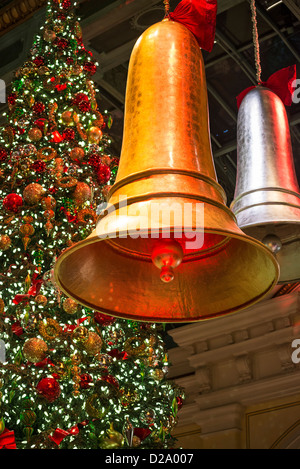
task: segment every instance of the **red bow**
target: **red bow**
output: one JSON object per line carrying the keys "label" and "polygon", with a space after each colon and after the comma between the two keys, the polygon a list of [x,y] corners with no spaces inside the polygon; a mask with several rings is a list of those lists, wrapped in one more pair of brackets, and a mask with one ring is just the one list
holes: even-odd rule
{"label": "red bow", "polygon": [[31,296],[37,296],[39,292],[43,283],[43,279],[37,279],[38,275],[36,272],[33,277],[31,285],[27,293],[28,294],[22,294],[16,295],[13,301],[14,304],[17,305],[21,302],[24,301],[28,302]]}
{"label": "red bow", "polygon": [[169,14],[170,19],[180,23],[187,27],[192,32],[201,48],[209,52],[213,49],[216,27],[217,4],[217,0],[182,0],[175,9],[174,12]]}
{"label": "red bow", "polygon": [[87,319],[89,318],[85,317],[83,318],[77,319],[76,323],[78,324],[74,325],[65,325],[64,331],[65,333],[69,333],[73,332],[75,328],[76,328]]}
{"label": "red bow", "polygon": [[[283,103],[287,106],[292,106],[292,101],[293,95],[295,88],[294,82],[296,81],[296,65],[293,65],[286,68],[280,70],[271,75],[267,81],[260,84],[262,86],[270,89],[282,99]],[[244,98],[255,86],[251,86],[238,95],[237,100],[237,105],[239,109],[241,103]]]}
{"label": "red bow", "polygon": [[75,436],[79,434],[80,429],[88,424],[88,420],[78,424],[66,431],[58,428],[55,431],[52,436],[49,436],[50,439],[59,446],[63,439],[67,437],[68,436]]}
{"label": "red bow", "polygon": [[17,449],[15,439],[14,432],[9,430],[6,427],[0,436],[0,449]]}

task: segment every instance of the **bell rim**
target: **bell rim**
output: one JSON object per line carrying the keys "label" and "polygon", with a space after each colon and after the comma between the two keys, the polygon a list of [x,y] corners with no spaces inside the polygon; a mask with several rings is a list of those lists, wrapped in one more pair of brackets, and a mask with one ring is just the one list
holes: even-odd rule
{"label": "bell rim", "polygon": [[[243,233],[233,233],[223,230],[210,229],[205,229],[205,233],[224,235],[230,236],[230,237],[252,245],[263,251],[272,264],[274,271],[274,277],[272,283],[259,295],[242,304],[230,309],[205,316],[193,317],[194,318],[187,317],[183,318],[167,317],[162,318],[157,316],[149,317],[141,317],[139,320],[143,322],[156,323],[185,323],[202,322],[237,313],[263,300],[278,283],[280,276],[280,267],[275,257],[267,247],[261,242]],[[81,241],[66,249],[58,258],[54,270],[54,278],[56,283],[59,288],[66,296],[71,298],[84,307],[121,319],[130,320],[137,320],[137,315],[132,315],[118,311],[118,312],[93,304],[88,301],[84,301],[69,290],[62,282],[59,276],[59,268],[61,264],[67,257],[83,247],[92,244],[103,241],[108,238],[100,238],[94,235],[94,230],[89,237]]]}

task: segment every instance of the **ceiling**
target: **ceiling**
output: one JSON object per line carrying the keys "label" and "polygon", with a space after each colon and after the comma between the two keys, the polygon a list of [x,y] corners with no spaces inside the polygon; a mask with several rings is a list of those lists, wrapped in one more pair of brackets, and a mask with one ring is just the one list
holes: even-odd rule
{"label": "ceiling", "polygon": [[[236,127],[237,115],[236,96],[247,87],[256,84],[255,66],[250,7],[248,0],[218,0],[216,42],[213,50],[210,54],[203,52],[205,62],[209,97],[210,122],[213,153],[219,182],[226,191],[229,205],[234,195],[236,172]],[[81,0],[77,11],[81,22],[85,47],[92,51],[95,59],[99,62],[98,72],[93,78],[99,89],[99,105],[102,110],[107,109],[113,114],[114,122],[111,132],[114,142],[114,151],[120,153],[122,139],[125,93],[128,63],[133,45],[144,30],[152,24],[162,19],[164,15],[163,0]],[[280,69],[296,63],[299,68],[300,59],[300,0],[257,0],[257,6],[262,68],[262,79],[266,80],[271,74]],[[13,80],[13,73],[26,59],[34,39],[44,21],[46,0],[0,0],[0,77],[7,85]],[[290,122],[295,163],[299,182],[300,179],[300,104],[294,104],[287,110]],[[175,9],[180,0],[170,0],[171,12]],[[6,104],[0,104],[0,112],[5,110]]]}

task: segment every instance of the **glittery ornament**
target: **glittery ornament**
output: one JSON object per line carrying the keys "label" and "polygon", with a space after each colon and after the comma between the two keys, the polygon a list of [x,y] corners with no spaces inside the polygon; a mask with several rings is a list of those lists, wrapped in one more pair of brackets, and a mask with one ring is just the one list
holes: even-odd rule
{"label": "glittery ornament", "polygon": [[96,73],[97,69],[97,67],[94,62],[88,61],[84,63],[83,68],[86,73],[90,76],[92,76]]}
{"label": "glittery ornament", "polygon": [[37,142],[42,139],[43,135],[41,131],[38,127],[34,127],[29,130],[28,135],[29,139],[34,142]]}
{"label": "glittery ornament", "polygon": [[72,334],[72,339],[75,343],[80,344],[82,344],[87,341],[89,334],[89,332],[87,328],[83,326],[79,326],[75,328]]}
{"label": "glittery ornament", "polygon": [[78,205],[81,205],[90,200],[92,195],[90,186],[85,183],[81,182],[77,183],[77,184],[73,194],[75,201]]}
{"label": "glittery ornament", "polygon": [[35,338],[31,338],[26,341],[23,347],[23,354],[26,359],[30,362],[35,363],[37,363],[43,360],[46,356],[46,354],[48,350],[47,344],[41,339]]}
{"label": "glittery ornament", "polygon": [[6,196],[3,201],[3,207],[8,211],[12,212],[17,213],[19,209],[23,204],[23,201],[21,196],[17,194],[13,193]]}
{"label": "glittery ornament", "polygon": [[76,314],[76,313],[78,310],[78,303],[74,300],[70,298],[68,298],[64,300],[63,304],[63,308],[66,313],[71,315]]}
{"label": "glittery ornament", "polygon": [[93,356],[97,355],[101,350],[103,341],[101,337],[96,333],[92,332],[90,332],[88,336],[88,339],[84,342],[83,346],[88,355]]}
{"label": "glittery ornament", "polygon": [[0,298],[0,315],[3,315],[4,312],[5,304],[2,298]]}
{"label": "glittery ornament", "polygon": [[35,298],[35,302],[39,305],[46,306],[47,302],[48,301],[46,296],[42,295],[37,295]]}
{"label": "glittery ornament", "polygon": [[74,140],[75,136],[75,133],[73,129],[68,128],[64,130],[62,134],[63,140],[67,141],[71,141]]}
{"label": "glittery ornament", "polygon": [[11,240],[9,236],[7,235],[0,235],[0,250],[5,251],[9,249],[11,245]]}
{"label": "glittery ornament", "polygon": [[5,148],[1,147],[0,148],[0,162],[5,161],[7,159],[8,155],[8,154]]}
{"label": "glittery ornament", "polygon": [[47,42],[53,42],[56,38],[56,34],[53,30],[45,29],[43,36],[44,40]]}
{"label": "glittery ornament", "polygon": [[88,389],[93,380],[92,381],[92,377],[88,374],[85,373],[80,375],[80,380],[81,380],[79,384],[81,389]]}
{"label": "glittery ornament", "polygon": [[30,205],[34,205],[38,203],[41,199],[45,193],[45,189],[39,184],[35,183],[31,183],[24,189],[23,194],[24,201]]}
{"label": "glittery ornament", "polygon": [[80,147],[76,147],[72,149],[70,153],[70,157],[72,161],[82,161],[85,155],[85,154],[84,150]]}

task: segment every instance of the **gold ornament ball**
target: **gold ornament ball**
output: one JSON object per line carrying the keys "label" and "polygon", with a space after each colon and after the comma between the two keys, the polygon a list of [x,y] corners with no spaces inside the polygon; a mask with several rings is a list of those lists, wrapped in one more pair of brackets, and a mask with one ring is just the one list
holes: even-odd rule
{"label": "gold ornament ball", "polygon": [[44,40],[48,42],[53,42],[55,39],[56,38],[56,34],[53,30],[45,29],[43,36]]}
{"label": "gold ornament ball", "polygon": [[78,205],[81,205],[91,199],[91,190],[90,186],[85,183],[81,182],[77,183],[77,184],[73,194],[75,201]]}
{"label": "gold ornament ball", "polygon": [[102,132],[100,128],[96,126],[92,126],[89,130],[88,134],[89,142],[94,144],[98,144],[100,141],[102,137]]}
{"label": "gold ornament ball", "polygon": [[66,313],[72,315],[76,313],[78,309],[78,303],[74,300],[70,298],[68,298],[64,300],[63,304],[63,308]]}
{"label": "gold ornament ball", "polygon": [[3,315],[4,312],[5,304],[2,298],[0,298],[0,315]]}
{"label": "gold ornament ball", "polygon": [[76,147],[71,150],[70,155],[71,160],[74,161],[79,160],[77,161],[82,161],[85,155],[84,149],[80,147]]}
{"label": "gold ornament ball", "polygon": [[135,435],[134,434],[132,441],[132,446],[135,447],[139,447],[141,445],[141,441],[139,437]]}
{"label": "gold ornament ball", "polygon": [[42,295],[37,295],[35,298],[35,302],[39,305],[46,306],[47,302],[48,301],[46,296]]}
{"label": "gold ornament ball", "polygon": [[32,183],[25,187],[25,188],[23,192],[23,197],[24,201],[30,205],[34,205],[38,203],[39,203],[45,192],[45,190],[40,184],[34,183]]}
{"label": "gold ornament ball", "polygon": [[29,130],[28,135],[29,139],[34,142],[37,142],[41,140],[43,136],[42,132],[39,128],[35,127]]}
{"label": "gold ornament ball", "polygon": [[48,350],[47,344],[41,339],[35,338],[31,338],[26,341],[23,347],[23,354],[25,358],[29,361],[33,363],[37,363],[43,360],[46,356],[46,354]]}
{"label": "gold ornament ball", "polygon": [[0,238],[0,250],[5,251],[9,249],[11,245],[11,240],[9,236],[7,235],[1,235]]}
{"label": "gold ornament ball", "polygon": [[84,349],[88,355],[93,356],[97,355],[101,350],[102,346],[102,339],[97,333],[91,332],[89,332],[87,340],[83,343]]}
{"label": "gold ornament ball", "polygon": [[61,119],[64,124],[68,126],[74,125],[73,115],[73,111],[69,110],[65,110],[61,115]]}
{"label": "gold ornament ball", "polygon": [[89,333],[88,329],[83,326],[78,326],[80,327],[75,328],[72,334],[72,339],[77,343],[82,344],[87,341],[89,334]]}

